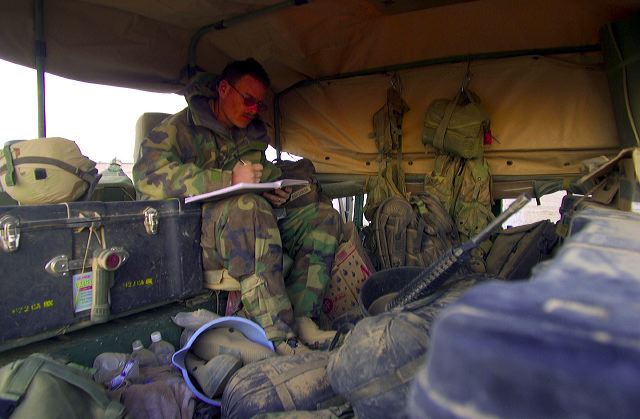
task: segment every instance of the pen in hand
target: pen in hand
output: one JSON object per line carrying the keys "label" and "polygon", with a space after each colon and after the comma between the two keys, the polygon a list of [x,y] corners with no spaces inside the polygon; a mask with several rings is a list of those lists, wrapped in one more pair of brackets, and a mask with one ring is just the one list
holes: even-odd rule
{"label": "pen in hand", "polygon": [[263,166],[261,164],[243,160],[244,159],[238,159],[238,163],[234,167],[232,171],[232,184],[243,183],[260,183],[262,175],[263,170]]}

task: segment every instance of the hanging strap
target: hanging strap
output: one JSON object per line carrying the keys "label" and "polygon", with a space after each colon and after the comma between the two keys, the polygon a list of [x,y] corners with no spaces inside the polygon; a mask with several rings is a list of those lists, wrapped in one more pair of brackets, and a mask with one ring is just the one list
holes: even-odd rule
{"label": "hanging strap", "polygon": [[467,73],[458,92],[453,101],[449,102],[445,110],[443,117],[438,126],[434,137],[433,144],[437,149],[444,150],[444,143],[445,135],[454,111],[462,95],[465,95],[471,102],[475,102],[473,95],[469,94],[467,87],[470,80],[469,76]]}

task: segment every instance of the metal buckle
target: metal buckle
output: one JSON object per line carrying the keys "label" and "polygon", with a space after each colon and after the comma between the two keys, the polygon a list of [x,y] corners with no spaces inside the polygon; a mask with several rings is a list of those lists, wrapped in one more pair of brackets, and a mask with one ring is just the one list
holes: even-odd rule
{"label": "metal buckle", "polygon": [[0,219],[0,235],[2,251],[3,250],[10,253],[18,250],[19,246],[20,235],[19,224],[19,220],[11,215],[6,215]]}
{"label": "metal buckle", "polygon": [[144,224],[147,234],[152,235],[156,235],[158,228],[158,213],[156,209],[151,207],[147,207],[143,212],[144,216]]}

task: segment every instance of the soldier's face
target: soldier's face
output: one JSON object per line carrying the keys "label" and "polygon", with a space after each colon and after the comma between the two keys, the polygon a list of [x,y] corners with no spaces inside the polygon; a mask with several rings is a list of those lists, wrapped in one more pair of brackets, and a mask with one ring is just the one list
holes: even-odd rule
{"label": "soldier's face", "polygon": [[264,106],[264,102],[267,92],[267,88],[260,82],[251,76],[245,75],[232,85],[229,81],[225,80],[221,81],[218,88],[219,96],[219,113],[218,118],[220,122],[229,127],[245,128],[256,116]]}

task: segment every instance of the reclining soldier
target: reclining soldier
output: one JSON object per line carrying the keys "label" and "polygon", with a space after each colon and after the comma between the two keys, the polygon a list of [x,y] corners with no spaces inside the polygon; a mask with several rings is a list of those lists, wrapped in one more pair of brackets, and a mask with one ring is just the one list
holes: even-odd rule
{"label": "reclining soldier", "polygon": [[[342,219],[328,203],[316,202],[287,211],[285,218],[277,220],[273,211],[287,202],[291,192],[289,187],[261,194],[245,194],[203,204],[201,246],[205,271],[224,269],[240,283],[241,301],[248,316],[262,327],[280,354],[293,354],[307,349],[305,345],[321,345],[333,337],[334,333],[321,331],[311,319],[319,314],[323,295],[329,280]],[[147,135],[141,143],[139,157],[133,168],[133,177],[136,189],[142,199],[182,198],[211,191],[242,182],[256,183],[274,180],[281,175],[280,169],[266,159],[265,152],[269,141],[265,126],[257,114],[266,109],[264,102],[270,83],[267,73],[255,59],[249,59],[228,64],[219,77],[208,74],[197,75],[183,91],[189,105],[186,109],[165,119]],[[294,259],[293,267],[285,282],[283,275],[283,250]]]}

